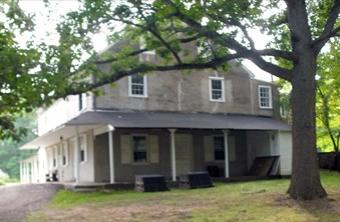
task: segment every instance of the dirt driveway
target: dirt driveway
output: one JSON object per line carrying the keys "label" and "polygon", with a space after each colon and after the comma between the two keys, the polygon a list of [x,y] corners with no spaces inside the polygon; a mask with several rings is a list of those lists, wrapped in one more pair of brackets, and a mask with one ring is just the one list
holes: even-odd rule
{"label": "dirt driveway", "polygon": [[27,184],[21,185],[0,186],[0,221],[2,222],[6,221],[10,222],[17,221],[22,221],[27,213],[38,209],[45,204],[49,202],[59,189],[63,188],[63,186],[58,184]]}

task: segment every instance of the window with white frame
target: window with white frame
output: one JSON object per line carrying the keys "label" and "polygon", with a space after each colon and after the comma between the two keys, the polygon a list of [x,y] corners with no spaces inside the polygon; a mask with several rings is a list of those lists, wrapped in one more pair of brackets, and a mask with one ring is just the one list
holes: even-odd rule
{"label": "window with white frame", "polygon": [[224,78],[222,77],[209,77],[209,85],[210,97],[210,101],[219,102],[224,102],[225,100],[224,83]]}
{"label": "window with white frame", "polygon": [[134,74],[136,75],[129,76],[129,96],[136,97],[147,97],[147,79],[145,75],[138,74]]}
{"label": "window with white frame", "polygon": [[272,95],[271,86],[259,85],[258,88],[259,106],[260,108],[264,108],[271,109],[272,107]]}
{"label": "window with white frame", "polygon": [[86,135],[82,135],[80,138],[79,143],[80,141],[80,162],[86,162],[87,160],[87,146]]}
{"label": "window with white frame", "polygon": [[68,145],[67,141],[64,141],[62,144],[62,164],[63,166],[67,166],[69,161],[69,152]]}
{"label": "window with white frame", "polygon": [[214,147],[214,159],[217,160],[225,160],[225,151],[224,136],[215,136],[213,137],[214,141],[213,139]]}
{"label": "window with white frame", "polygon": [[137,163],[143,162],[142,163],[148,162],[147,161],[147,137],[142,135],[135,135],[133,136],[132,136],[133,154],[133,161]]}

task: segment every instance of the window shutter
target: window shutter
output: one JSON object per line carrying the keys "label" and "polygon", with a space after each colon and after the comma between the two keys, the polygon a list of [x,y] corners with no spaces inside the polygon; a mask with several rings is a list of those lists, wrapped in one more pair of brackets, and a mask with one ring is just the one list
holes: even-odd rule
{"label": "window shutter", "polygon": [[129,135],[121,135],[120,141],[121,143],[121,147],[120,145],[121,151],[121,162],[124,164],[128,164],[132,162],[132,151],[131,140],[131,136]]}
{"label": "window shutter", "polygon": [[234,162],[232,161],[236,161],[236,153],[235,140],[235,136],[228,136],[228,153],[229,161]]}
{"label": "window shutter", "polygon": [[214,159],[214,150],[213,137],[211,136],[204,136],[204,147],[205,161],[208,162],[213,161]]}
{"label": "window shutter", "polygon": [[150,153],[150,162],[153,163],[159,163],[159,140],[157,135],[150,135],[149,137]]}

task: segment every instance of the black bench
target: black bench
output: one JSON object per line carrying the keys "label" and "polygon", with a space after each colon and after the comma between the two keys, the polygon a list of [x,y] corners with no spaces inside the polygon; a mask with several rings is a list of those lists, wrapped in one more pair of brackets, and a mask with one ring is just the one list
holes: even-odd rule
{"label": "black bench", "polygon": [[191,172],[187,174],[179,176],[179,186],[182,188],[191,188],[189,189],[196,188],[205,188],[212,187],[213,185],[212,181],[208,173],[209,172],[202,171],[204,172]]}
{"label": "black bench", "polygon": [[45,175],[46,179],[46,182],[57,182],[58,180],[58,171],[54,171],[51,173],[49,173]]}
{"label": "black bench", "polygon": [[168,189],[167,184],[164,176],[162,175],[136,175],[135,178],[135,190],[137,191],[144,192],[148,192],[167,191]]}

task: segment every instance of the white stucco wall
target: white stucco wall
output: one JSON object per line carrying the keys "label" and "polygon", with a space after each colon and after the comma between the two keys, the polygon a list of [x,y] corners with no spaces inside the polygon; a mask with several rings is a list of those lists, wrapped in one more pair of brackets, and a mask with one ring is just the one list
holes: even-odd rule
{"label": "white stucco wall", "polygon": [[281,132],[277,132],[278,138],[278,147],[280,155],[280,174],[283,175],[291,175],[292,169],[292,133],[287,131],[279,131]]}
{"label": "white stucco wall", "polygon": [[[54,144],[50,144],[47,146],[39,149],[38,155],[39,159],[39,176],[41,182],[46,182],[46,173],[51,173],[56,170],[58,171],[58,177],[61,182],[74,182],[75,180],[76,147],[75,138],[71,137],[63,140],[59,143]],[[86,135],[86,147],[87,157],[85,162],[79,162],[80,182],[95,182],[94,167],[95,166],[94,159],[93,130],[91,130],[80,134],[80,136]],[[62,159],[61,150],[62,152],[61,143],[67,144],[68,158],[67,164],[63,166]],[[53,158],[56,154],[56,166],[53,166]],[[59,152],[55,151],[59,148]]]}
{"label": "white stucco wall", "polygon": [[[38,135],[40,136],[49,131],[59,126],[69,120],[77,116],[80,112],[79,107],[79,95],[73,95],[68,97],[65,99],[60,99],[56,101],[49,107],[45,109],[41,109],[37,111],[38,117]],[[83,94],[83,110],[87,110],[92,109],[92,94]]]}
{"label": "white stucco wall", "polygon": [[94,182],[95,180],[95,170],[94,155],[94,139],[93,130],[90,131],[86,133],[87,149],[87,160],[84,162],[80,163],[80,181],[83,182]]}

